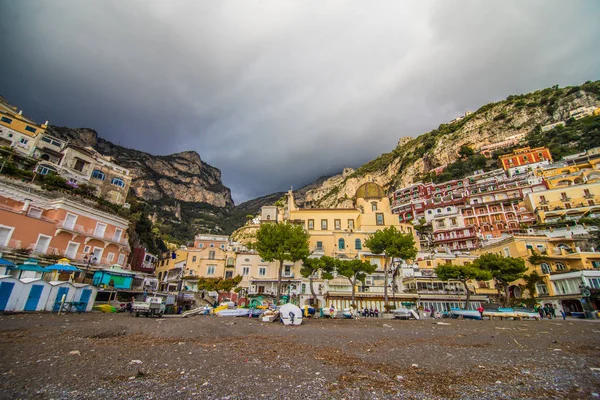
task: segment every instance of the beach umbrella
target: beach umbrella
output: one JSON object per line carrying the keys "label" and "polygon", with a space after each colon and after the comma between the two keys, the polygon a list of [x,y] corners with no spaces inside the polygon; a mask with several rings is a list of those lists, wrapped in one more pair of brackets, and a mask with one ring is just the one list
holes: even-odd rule
{"label": "beach umbrella", "polygon": [[17,266],[12,268],[13,269],[20,271],[19,275],[19,279],[21,278],[23,271],[29,271],[45,273],[50,272],[43,267],[39,265],[37,260],[33,258],[29,258],[23,262],[23,264]]}
{"label": "beach umbrella", "polygon": [[[60,262],[56,264],[55,264],[45,267],[47,270],[65,272],[77,272],[81,270],[76,267],[69,264],[68,263],[69,259],[62,259],[58,261]],[[66,263],[61,261],[66,260]]]}
{"label": "beach umbrella", "polygon": [[0,258],[0,266],[14,267],[15,265],[15,264],[9,261],[2,258]]}

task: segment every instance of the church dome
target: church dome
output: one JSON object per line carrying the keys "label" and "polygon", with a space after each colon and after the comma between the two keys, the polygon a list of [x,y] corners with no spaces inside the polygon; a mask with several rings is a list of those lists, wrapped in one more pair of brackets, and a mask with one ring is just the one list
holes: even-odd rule
{"label": "church dome", "polygon": [[355,196],[356,199],[360,198],[367,199],[380,199],[386,197],[384,189],[380,186],[372,182],[368,182],[361,185],[357,190]]}

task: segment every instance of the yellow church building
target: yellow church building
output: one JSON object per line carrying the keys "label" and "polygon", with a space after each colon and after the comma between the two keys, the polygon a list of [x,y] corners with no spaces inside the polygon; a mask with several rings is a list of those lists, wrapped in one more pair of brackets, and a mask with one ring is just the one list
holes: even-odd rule
{"label": "yellow church building", "polygon": [[[419,249],[419,242],[412,224],[400,223],[397,215],[391,213],[390,200],[382,187],[371,181],[360,186],[354,195],[354,208],[299,208],[296,204],[291,189],[287,194],[287,205],[284,215],[284,220],[302,225],[310,235],[309,248],[313,257],[328,256],[341,259],[360,259],[378,266],[376,272],[366,277],[365,284],[357,287],[355,304],[360,308],[377,308],[383,311],[385,282],[384,273],[384,259],[382,255],[373,254],[364,244],[368,237],[377,231],[393,226],[403,233],[413,235],[416,248]],[[321,287],[319,299],[328,306],[333,305],[337,309],[349,308],[351,301],[351,286],[346,278],[337,277],[329,281],[320,281]],[[396,293],[392,294],[393,284],[389,275],[387,284],[390,303],[400,307],[402,302],[416,301],[416,295]],[[310,290],[303,290],[301,296],[303,305],[311,302]]]}

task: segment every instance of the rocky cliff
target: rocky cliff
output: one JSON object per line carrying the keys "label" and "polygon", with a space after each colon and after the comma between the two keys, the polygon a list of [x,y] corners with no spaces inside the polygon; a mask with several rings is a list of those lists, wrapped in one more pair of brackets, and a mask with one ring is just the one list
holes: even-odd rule
{"label": "rocky cliff", "polygon": [[51,126],[49,133],[57,137],[81,146],[91,146],[103,155],[112,157],[116,163],[131,170],[133,178],[131,190],[132,194],[147,201],[173,200],[192,203],[204,203],[217,207],[232,207],[233,203],[229,189],[222,184],[220,170],[202,161],[197,152],[189,151],[163,156],[156,156],[140,151],[119,146],[99,137],[96,131],[85,128],[72,128]]}
{"label": "rocky cliff", "polygon": [[[441,125],[436,129],[415,138],[401,138],[393,151],[382,155],[355,170],[348,168],[341,173],[331,177],[303,192],[297,193],[298,202],[303,203],[307,207],[343,207],[350,206],[357,188],[365,182],[372,181],[389,190],[408,185],[431,173],[433,169],[451,164],[459,158],[458,151],[464,144],[477,151],[483,146],[505,140],[515,135],[524,134],[523,145],[540,143],[528,143],[528,138],[535,134],[539,135],[541,126],[556,122],[569,120],[569,112],[579,107],[600,107],[600,81],[586,83],[580,86],[560,89],[555,87],[538,91],[524,95],[510,96],[505,100],[487,105],[458,121]],[[575,153],[583,144],[575,140],[566,144],[571,147]]]}

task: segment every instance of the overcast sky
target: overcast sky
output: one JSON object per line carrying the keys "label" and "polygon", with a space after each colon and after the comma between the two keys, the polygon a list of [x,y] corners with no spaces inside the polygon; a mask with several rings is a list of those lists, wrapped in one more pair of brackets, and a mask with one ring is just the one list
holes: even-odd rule
{"label": "overcast sky", "polygon": [[223,183],[231,189],[236,203],[268,193],[298,187],[348,166],[355,167],[393,149],[400,137],[419,135],[458,115],[492,101],[557,84],[564,86],[600,79],[600,1],[352,1],[224,1],[0,0],[0,93],[41,123],[48,118],[52,124],[93,128],[105,139],[157,155],[195,149],[205,161],[222,170]]}

